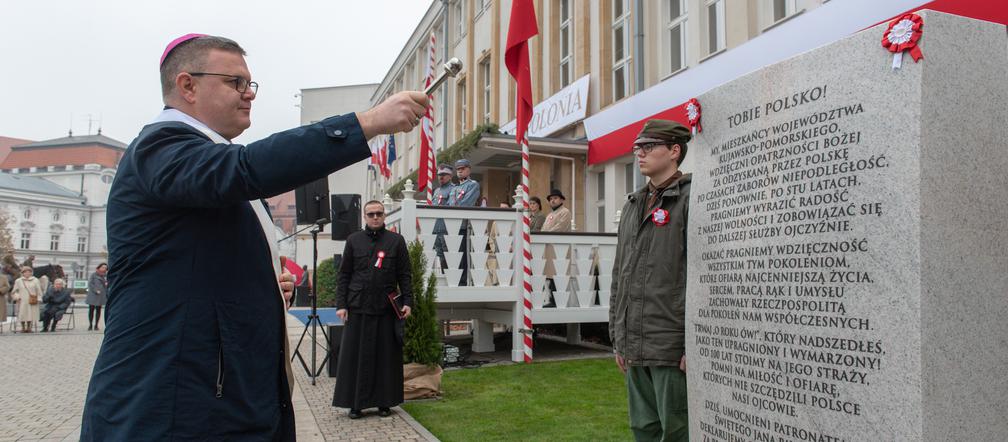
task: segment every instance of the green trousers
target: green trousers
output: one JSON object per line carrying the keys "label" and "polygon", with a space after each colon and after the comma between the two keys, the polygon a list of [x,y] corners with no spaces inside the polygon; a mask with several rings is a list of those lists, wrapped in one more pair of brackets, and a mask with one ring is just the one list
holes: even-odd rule
{"label": "green trousers", "polygon": [[636,441],[660,441],[664,442],[677,441],[688,442],[688,423],[686,374],[677,367],[665,366],[660,367],[628,366],[626,375],[628,394],[630,426]]}

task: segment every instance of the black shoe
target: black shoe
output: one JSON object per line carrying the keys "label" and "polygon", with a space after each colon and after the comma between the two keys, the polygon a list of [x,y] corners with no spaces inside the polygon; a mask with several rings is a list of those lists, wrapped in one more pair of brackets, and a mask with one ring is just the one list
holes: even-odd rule
{"label": "black shoe", "polygon": [[351,419],[358,419],[362,417],[362,415],[361,410],[354,409],[350,409],[348,413],[348,417]]}
{"label": "black shoe", "polygon": [[380,407],[379,410],[378,415],[382,417],[387,417],[391,415],[391,411],[390,408],[388,408]]}
{"label": "black shoe", "polygon": [[89,323],[89,326],[87,330],[90,331],[92,330],[92,327]]}

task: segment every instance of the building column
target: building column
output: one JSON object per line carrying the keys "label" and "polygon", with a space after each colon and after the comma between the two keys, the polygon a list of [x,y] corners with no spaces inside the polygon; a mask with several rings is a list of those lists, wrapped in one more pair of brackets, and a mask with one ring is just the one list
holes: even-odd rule
{"label": "building column", "polygon": [[495,349],[493,339],[493,323],[481,320],[473,320],[473,337],[472,352],[479,353],[493,352]]}
{"label": "building column", "polygon": [[567,330],[566,341],[568,344],[577,345],[581,344],[581,323],[567,323]]}

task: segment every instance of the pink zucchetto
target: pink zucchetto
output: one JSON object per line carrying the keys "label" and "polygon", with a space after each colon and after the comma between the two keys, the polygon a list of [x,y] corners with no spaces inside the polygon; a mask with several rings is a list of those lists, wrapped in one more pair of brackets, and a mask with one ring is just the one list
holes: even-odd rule
{"label": "pink zucchetto", "polygon": [[165,49],[160,59],[159,66],[163,65],[165,60],[171,51],[181,44],[192,39],[207,36],[207,34],[190,33],[177,38],[170,42]]}

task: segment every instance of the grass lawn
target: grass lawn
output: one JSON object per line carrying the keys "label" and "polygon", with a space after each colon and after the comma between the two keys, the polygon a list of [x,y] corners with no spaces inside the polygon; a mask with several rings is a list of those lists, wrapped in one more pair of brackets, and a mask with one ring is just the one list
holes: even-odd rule
{"label": "grass lawn", "polygon": [[611,358],[497,366],[444,372],[442,383],[443,399],[435,401],[410,402],[401,406],[442,441],[528,440],[623,440],[632,439],[628,424],[627,395],[623,377]]}

